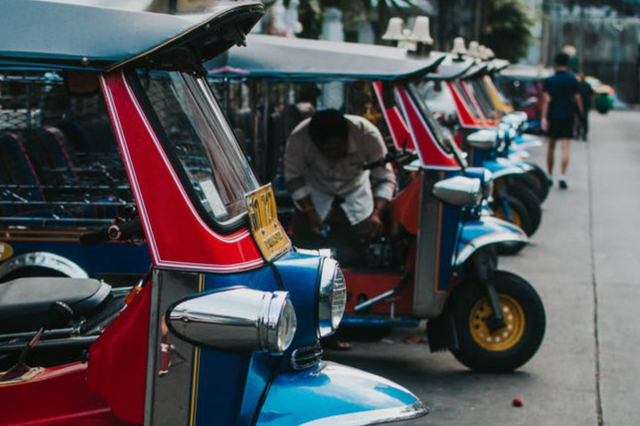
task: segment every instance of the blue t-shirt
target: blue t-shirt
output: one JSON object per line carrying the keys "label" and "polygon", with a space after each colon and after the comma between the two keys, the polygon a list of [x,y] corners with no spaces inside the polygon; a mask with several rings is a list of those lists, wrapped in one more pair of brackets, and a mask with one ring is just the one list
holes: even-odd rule
{"label": "blue t-shirt", "polygon": [[566,71],[558,71],[553,75],[546,78],[543,82],[543,90],[549,94],[551,98],[547,118],[550,120],[572,119],[575,111],[574,103],[575,95],[580,92],[580,85],[576,78],[570,73]]}

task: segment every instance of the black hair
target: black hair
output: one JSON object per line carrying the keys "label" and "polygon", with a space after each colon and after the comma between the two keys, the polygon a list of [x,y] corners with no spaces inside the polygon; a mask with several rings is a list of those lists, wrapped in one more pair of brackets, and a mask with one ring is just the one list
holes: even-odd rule
{"label": "black hair", "polygon": [[328,109],[316,113],[311,119],[309,126],[309,134],[314,144],[318,145],[329,139],[336,138],[347,139],[349,134],[349,128],[347,120],[341,112],[335,109]]}
{"label": "black hair", "polygon": [[564,67],[568,66],[570,59],[569,55],[567,53],[561,52],[555,56],[554,61],[555,65],[557,66]]}

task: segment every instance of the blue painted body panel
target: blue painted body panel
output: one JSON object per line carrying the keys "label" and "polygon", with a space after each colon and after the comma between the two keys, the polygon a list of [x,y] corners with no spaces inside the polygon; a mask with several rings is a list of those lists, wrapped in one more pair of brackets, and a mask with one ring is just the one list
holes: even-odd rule
{"label": "blue painted body panel", "polygon": [[14,256],[26,253],[37,252],[50,252],[66,258],[76,263],[92,277],[99,277],[105,274],[130,274],[141,275],[149,270],[151,263],[150,255],[146,244],[122,243],[106,243],[84,248],[77,242],[57,241],[47,238],[36,241],[28,241],[0,240],[11,246],[14,251]]}
{"label": "blue painted body panel", "polygon": [[369,411],[392,410],[401,410],[419,401],[414,395],[405,389],[383,378],[351,368],[332,363],[322,363],[324,364],[308,371],[278,375],[270,389],[258,419],[257,426],[281,426],[304,425],[315,420],[326,418],[328,424],[340,424],[340,416],[355,414],[363,415]]}
{"label": "blue painted body panel", "polygon": [[[316,342],[315,296],[318,271],[320,261],[319,257],[289,252],[273,264],[280,274],[284,290],[290,291],[290,298],[295,308],[298,320],[298,328],[290,349],[281,356],[271,356],[263,353],[243,354],[228,353],[209,349],[202,349],[200,361],[197,413],[198,424],[251,425],[256,412],[259,408],[260,399],[272,377],[283,370],[290,369],[290,357],[293,350]],[[267,265],[247,272],[231,274],[206,274],[204,291],[236,286],[243,286],[264,291],[276,291],[281,289],[272,266]]]}

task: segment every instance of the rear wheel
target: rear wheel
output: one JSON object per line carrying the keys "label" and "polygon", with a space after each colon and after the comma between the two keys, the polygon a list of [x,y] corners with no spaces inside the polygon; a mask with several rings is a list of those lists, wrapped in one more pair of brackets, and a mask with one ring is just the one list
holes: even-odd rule
{"label": "rear wheel", "polygon": [[502,271],[496,271],[494,279],[495,288],[499,298],[506,326],[495,330],[490,325],[494,314],[481,286],[473,283],[468,283],[457,290],[451,297],[451,314],[453,315],[459,344],[457,349],[451,351],[461,363],[475,371],[484,372],[505,372],[514,370],[523,365],[534,356],[541,344],[545,333],[546,319],[544,308],[541,300],[534,288],[526,281],[517,275]]}
{"label": "rear wheel", "polygon": [[536,165],[531,163],[528,163],[534,168],[527,173],[538,189],[537,193],[539,197],[541,203],[547,199],[550,189],[550,183],[546,173],[545,173],[543,169]]}
{"label": "rear wheel", "polygon": [[505,220],[510,222],[522,229],[527,234],[531,227],[531,220],[525,206],[517,199],[511,196],[506,196],[506,202],[508,205],[509,213],[508,215],[502,200],[497,200],[493,207],[494,215],[497,218]]}
{"label": "rear wheel", "polygon": [[542,218],[542,211],[539,199],[531,190],[526,187],[517,185],[509,186],[509,195],[519,200],[525,207],[528,213],[530,221],[530,228],[526,231],[528,236],[532,236],[539,228]]}

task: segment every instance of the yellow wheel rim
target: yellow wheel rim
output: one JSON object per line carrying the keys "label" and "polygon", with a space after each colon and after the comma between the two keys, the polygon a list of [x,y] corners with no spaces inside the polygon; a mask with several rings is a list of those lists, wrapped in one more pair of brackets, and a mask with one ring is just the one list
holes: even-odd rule
{"label": "yellow wheel rim", "polygon": [[[516,226],[521,227],[522,221],[521,223],[521,218],[515,209],[511,208],[511,216],[512,218],[511,223],[515,224]],[[505,212],[503,208],[501,207],[494,212],[495,217],[500,219],[507,220],[507,217]]]}
{"label": "yellow wheel rim", "polygon": [[506,325],[505,327],[494,331],[491,331],[487,324],[488,320],[492,317],[493,312],[488,300],[485,296],[477,302],[472,309],[470,314],[469,325],[472,336],[476,343],[486,350],[494,352],[506,351],[514,347],[522,338],[525,328],[525,319],[524,312],[520,304],[513,298],[504,294],[499,294],[499,299]]}

